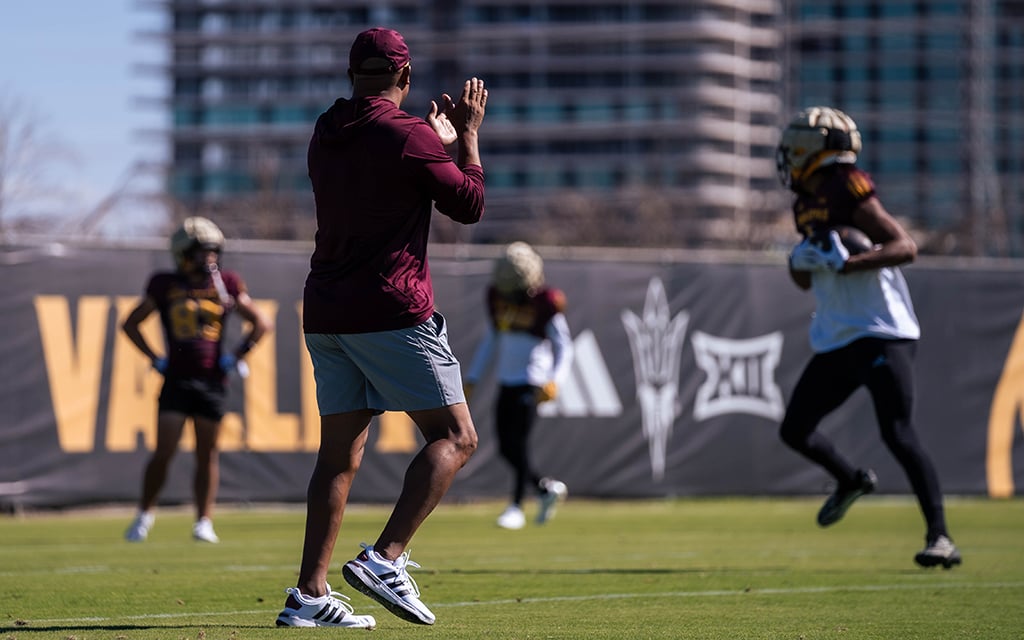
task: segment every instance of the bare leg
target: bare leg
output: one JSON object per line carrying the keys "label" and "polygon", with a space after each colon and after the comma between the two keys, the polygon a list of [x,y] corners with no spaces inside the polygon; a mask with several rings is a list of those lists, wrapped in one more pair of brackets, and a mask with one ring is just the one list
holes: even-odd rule
{"label": "bare leg", "polygon": [[149,511],[154,507],[165,482],[169,465],[177,450],[186,418],[183,414],[172,412],[162,412],[158,416],[156,448],[146,467],[143,478],[142,494],[139,505],[140,511]]}
{"label": "bare leg", "polygon": [[375,552],[390,560],[398,558],[405,550],[416,531],[445,495],[458,471],[466,464],[477,447],[477,434],[466,403],[460,403],[447,407],[421,411],[408,412],[426,440],[426,444],[411,462],[406,473],[402,490],[391,515],[374,546]]}
{"label": "bare leg", "polygon": [[321,416],[321,442],[315,466],[307,490],[307,513],[302,558],[297,586],[303,594],[314,597],[326,595],[327,577],[335,543],[339,532],[352,483],[361,463],[368,434],[368,426],[373,414],[367,410]]}
{"label": "bare leg", "polygon": [[217,445],[221,422],[199,417],[194,418],[196,439],[196,467],[193,483],[193,487],[196,504],[197,520],[204,517],[211,517],[219,485],[219,452]]}

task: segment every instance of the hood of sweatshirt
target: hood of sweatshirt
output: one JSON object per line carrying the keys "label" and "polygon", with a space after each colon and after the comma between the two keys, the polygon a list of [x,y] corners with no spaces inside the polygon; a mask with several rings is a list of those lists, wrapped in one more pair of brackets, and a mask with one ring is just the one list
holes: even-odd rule
{"label": "hood of sweatshirt", "polygon": [[325,112],[319,118],[315,127],[315,135],[319,143],[325,146],[345,144],[363,128],[399,108],[394,102],[378,95],[353,99],[340,98]]}

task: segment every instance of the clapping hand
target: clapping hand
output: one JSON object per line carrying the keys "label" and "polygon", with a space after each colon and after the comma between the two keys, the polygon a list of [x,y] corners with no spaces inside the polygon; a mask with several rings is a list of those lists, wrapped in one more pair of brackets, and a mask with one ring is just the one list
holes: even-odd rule
{"label": "clapping hand", "polygon": [[442,94],[440,108],[437,101],[431,101],[431,108],[425,119],[430,125],[438,136],[444,146],[448,146],[456,142],[457,138],[457,131],[448,115],[454,112],[455,106],[451,98],[448,94]]}
{"label": "clapping hand", "polygon": [[484,81],[474,77],[465,82],[462,94],[457,105],[453,106],[452,110],[447,112],[448,116],[458,133],[475,132],[479,130],[485,114],[488,92],[484,85]]}

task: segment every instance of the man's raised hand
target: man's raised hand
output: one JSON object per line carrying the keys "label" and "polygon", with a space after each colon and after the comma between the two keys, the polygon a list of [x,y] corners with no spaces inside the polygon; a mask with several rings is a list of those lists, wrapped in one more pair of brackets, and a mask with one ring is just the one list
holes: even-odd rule
{"label": "man's raised hand", "polygon": [[444,146],[450,145],[456,142],[457,138],[457,132],[449,116],[454,112],[455,106],[451,98],[448,94],[442,94],[441,98],[441,102],[443,106],[439,107],[438,102],[432,100],[430,110],[425,119],[430,125],[438,136]]}

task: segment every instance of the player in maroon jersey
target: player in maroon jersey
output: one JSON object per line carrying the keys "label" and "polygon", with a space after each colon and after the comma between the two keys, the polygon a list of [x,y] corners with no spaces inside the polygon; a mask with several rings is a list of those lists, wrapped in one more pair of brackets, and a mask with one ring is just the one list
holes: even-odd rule
{"label": "player in maroon jersey", "polygon": [[[196,466],[194,481],[196,517],[192,535],[197,541],[219,542],[210,519],[219,481],[217,440],[224,411],[227,375],[232,372],[248,373],[243,358],[271,328],[271,323],[255,306],[241,277],[235,271],[219,269],[219,260],[224,241],[222,232],[212,221],[201,217],[190,217],[171,235],[170,246],[177,268],[174,272],[157,272],[150,277],[143,298],[123,322],[122,328],[127,336],[165,378],[158,402],[157,445],[145,468],[138,514],[124,535],[128,541],[140,542],[146,539],[155,519],[153,511],[188,417],[194,422]],[[159,313],[165,341],[165,356],[158,355],[141,333],[140,326],[154,311]],[[225,328],[229,317],[235,311],[251,324],[251,329],[234,350],[224,349]]]}
{"label": "player in maroon jersey", "polygon": [[467,396],[493,361],[496,365],[496,374],[500,385],[495,418],[501,456],[512,466],[514,478],[511,502],[498,519],[498,525],[507,529],[521,529],[526,523],[522,505],[527,487],[532,489],[540,496],[540,506],[536,520],[539,525],[553,517],[556,505],[567,496],[567,487],[563,482],[539,475],[532,466],[528,450],[528,439],[537,416],[538,403],[554,399],[560,382],[568,371],[572,356],[572,341],[565,315],[565,295],[559,290],[545,286],[542,259],[526,242],[514,242],[507,247],[504,255],[495,262],[493,281],[486,294],[489,325],[466,374]]}

